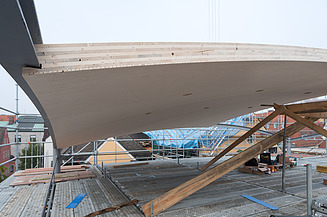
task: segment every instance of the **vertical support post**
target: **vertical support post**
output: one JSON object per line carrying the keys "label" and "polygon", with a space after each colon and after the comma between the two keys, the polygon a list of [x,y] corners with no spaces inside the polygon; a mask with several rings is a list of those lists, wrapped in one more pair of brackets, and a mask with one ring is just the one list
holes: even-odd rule
{"label": "vertical support post", "polygon": [[61,149],[56,149],[58,148],[53,147],[53,159],[54,161],[56,160],[57,162],[53,162],[54,167],[55,165],[54,169],[54,173],[57,174],[61,172],[60,170],[61,162]]}
{"label": "vertical support post", "polygon": [[34,152],[33,154],[34,144],[32,143],[30,143],[31,147],[31,168],[33,168],[33,159],[34,161],[33,156]]}
{"label": "vertical support post", "polygon": [[[178,151],[177,142],[176,145],[176,156],[178,159]],[[181,142],[184,143],[184,141]]]}
{"label": "vertical support post", "polygon": [[[165,141],[164,130],[162,130],[163,135],[163,139],[162,152],[163,153],[162,156],[164,157],[165,155],[165,153],[164,146],[165,148],[164,143]],[[164,159],[164,158],[163,158],[163,159]]]}
{"label": "vertical support post", "polygon": [[284,128],[283,143],[283,160],[282,175],[282,192],[285,192],[285,154],[286,138],[286,131],[287,117],[288,116],[284,115]]}
{"label": "vertical support post", "polygon": [[114,142],[115,146],[115,165],[117,162],[117,150],[116,137]]}
{"label": "vertical support post", "polygon": [[[45,144],[43,141],[42,145],[41,149],[42,147],[41,152],[43,156],[45,155],[45,147],[44,149]],[[46,157],[41,157],[42,161],[42,165],[41,165],[44,169],[44,164],[45,158]]]}
{"label": "vertical support post", "polygon": [[[24,154],[25,152],[24,156],[25,154],[24,163],[25,168],[24,166],[25,171],[26,169],[26,163],[27,157],[26,159],[27,155],[27,148],[26,148]],[[24,146],[26,147],[26,145]]]}
{"label": "vertical support post", "polygon": [[36,145],[37,152],[36,157],[37,155],[37,160],[36,165],[37,163],[36,167],[39,168],[39,156],[38,158],[39,154],[39,148],[38,144],[34,144]]}
{"label": "vertical support post", "polygon": [[289,155],[290,157],[291,153],[291,141],[289,136],[287,139],[287,155]]}
{"label": "vertical support post", "polygon": [[98,143],[99,142],[95,141],[96,153],[96,165],[98,165]]}
{"label": "vertical support post", "polygon": [[153,162],[154,158],[153,160],[154,156],[154,150],[153,141],[151,137],[151,143],[152,151],[151,155],[152,154],[151,159]]}
{"label": "vertical support post", "polygon": [[72,161],[71,159],[72,163],[70,164],[74,165],[74,151],[73,146],[71,147],[72,151]]}
{"label": "vertical support post", "polygon": [[19,150],[18,141],[19,143],[18,138],[18,124],[19,126],[18,119],[18,84],[16,84],[16,112],[15,116],[16,128],[16,137],[15,135],[16,141],[16,156],[15,167],[15,171],[18,171],[19,159]]}
{"label": "vertical support post", "polygon": [[306,181],[307,187],[306,191],[307,197],[307,216],[312,216],[312,166],[311,164],[307,164],[306,167]]}
{"label": "vertical support post", "polygon": [[96,163],[96,155],[95,151],[96,153],[95,148],[95,141],[93,141],[93,155],[94,155],[93,159],[94,157],[93,161],[94,160],[93,164],[95,167]]}
{"label": "vertical support post", "polygon": [[154,213],[153,210],[153,201],[151,204],[151,217],[155,216],[152,214]]}

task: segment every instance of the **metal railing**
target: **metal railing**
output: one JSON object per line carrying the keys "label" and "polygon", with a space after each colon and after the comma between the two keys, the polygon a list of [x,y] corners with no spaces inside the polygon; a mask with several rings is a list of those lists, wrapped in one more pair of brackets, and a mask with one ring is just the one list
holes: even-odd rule
{"label": "metal railing", "polygon": [[55,159],[54,164],[51,177],[49,183],[49,184],[46,196],[42,210],[41,215],[41,217],[50,216],[50,212],[54,195],[55,189],[55,175],[54,171],[58,162],[58,158]]}

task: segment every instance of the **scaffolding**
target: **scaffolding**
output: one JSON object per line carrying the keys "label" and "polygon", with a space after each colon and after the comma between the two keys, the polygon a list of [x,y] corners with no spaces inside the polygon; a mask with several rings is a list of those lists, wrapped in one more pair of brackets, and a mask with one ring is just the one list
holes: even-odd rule
{"label": "scaffolding", "polygon": [[[210,127],[168,129],[144,132],[149,138],[118,138],[116,137],[88,142],[78,149],[73,146],[64,151],[71,150],[61,155],[65,158],[62,165],[88,163],[97,165],[101,162],[114,163],[119,163],[129,161],[151,160],[162,159],[173,159],[186,158],[195,156],[200,157],[212,157],[216,156],[233,142],[263,119],[268,116],[271,111],[267,109],[262,111],[249,114],[234,118]],[[54,155],[44,155],[45,144],[50,142],[41,141],[23,142],[18,142],[19,131],[29,129],[20,127],[18,121],[18,117],[24,114],[19,114],[18,109],[18,86],[16,86],[16,112],[10,110],[2,107],[0,109],[15,115],[15,125],[1,126],[16,131],[15,142],[0,145],[0,147],[9,146],[16,146],[16,150],[15,157],[7,161],[0,164],[0,166],[15,161],[16,167],[16,172],[20,161],[24,163],[24,169],[44,167],[44,162],[45,158],[52,158]],[[284,128],[284,118],[281,116],[277,116],[274,121],[268,123],[238,146],[229,154],[234,155],[251,146]],[[291,147],[295,141],[311,141],[316,148],[327,139],[313,132],[312,130],[305,129],[301,131],[301,136],[293,138],[287,138],[288,155],[291,155]],[[140,150],[126,149],[120,144],[124,142],[131,142],[143,146],[147,146]],[[19,155],[19,145],[27,145],[32,149],[30,155]],[[108,142],[112,142],[113,148],[111,151],[101,151],[100,148]],[[148,153],[151,157],[133,156],[141,153]],[[79,156],[87,156],[86,160],[74,160]],[[288,119],[287,125],[294,123],[293,119]],[[109,159],[99,159],[99,156],[107,156]],[[326,127],[325,120],[321,126]],[[36,153],[32,153],[36,145]],[[47,129],[43,126],[42,130]],[[35,157],[36,163],[34,161]]]}

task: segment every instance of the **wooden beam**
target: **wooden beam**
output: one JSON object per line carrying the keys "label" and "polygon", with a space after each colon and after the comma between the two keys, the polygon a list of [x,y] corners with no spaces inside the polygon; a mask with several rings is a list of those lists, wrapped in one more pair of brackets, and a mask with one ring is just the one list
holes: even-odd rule
{"label": "wooden beam", "polygon": [[257,131],[262,127],[272,120],[274,118],[285,111],[286,108],[283,106],[279,106],[276,110],[260,122],[247,132],[234,142],[221,152],[215,157],[200,169],[203,171],[206,170],[206,169],[218,160],[225,155],[242,142],[247,138]]}
{"label": "wooden beam", "polygon": [[93,217],[99,215],[119,209],[129,205],[132,205],[139,202],[138,200],[131,200],[133,201],[129,201],[115,206],[112,206],[108,208],[97,211],[96,211],[85,216],[86,217]]}
{"label": "wooden beam", "polygon": [[302,114],[304,115],[306,113],[320,113],[327,112],[327,101],[321,101],[321,102],[303,103],[299,104],[287,105],[286,108],[297,114]]}
{"label": "wooden beam", "polygon": [[312,122],[305,118],[303,118],[299,115],[298,115],[291,111],[287,109],[284,111],[284,115],[285,114],[296,121],[311,129],[319,134],[324,136],[327,137],[327,130],[326,130]]}
{"label": "wooden beam", "polygon": [[327,119],[327,112],[317,112],[313,113],[296,113],[299,115],[309,117],[313,117],[318,118]]}
{"label": "wooden beam", "polygon": [[[226,174],[245,163],[245,162],[283,140],[284,129],[271,136],[264,140],[257,143],[244,151],[220,164],[203,173],[188,181],[182,184],[162,195],[142,206],[144,212],[146,217],[149,217],[151,214],[151,203],[153,203],[153,214],[156,215],[177,203],[188,196],[196,192]],[[296,122],[286,128],[286,136],[289,137],[295,133],[303,129],[305,127],[300,123]],[[318,119],[313,119],[314,121]]]}
{"label": "wooden beam", "polygon": [[327,173],[327,166],[321,166],[317,165],[317,169],[316,167],[317,172]]}

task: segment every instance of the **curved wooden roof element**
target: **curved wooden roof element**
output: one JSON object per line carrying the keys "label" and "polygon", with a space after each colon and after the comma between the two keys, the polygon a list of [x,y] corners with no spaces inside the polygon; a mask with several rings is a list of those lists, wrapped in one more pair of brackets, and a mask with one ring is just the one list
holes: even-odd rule
{"label": "curved wooden roof element", "polygon": [[150,130],[170,128],[208,126],[244,114],[262,109],[259,105],[276,102],[282,104],[326,94],[327,66],[327,50],[310,48],[282,46],[242,44],[210,43],[100,43],[96,44],[77,44],[35,45],[39,61],[42,65],[41,69],[23,68],[23,76],[31,88],[44,109],[52,126],[58,148],[67,147],[93,140]]}

